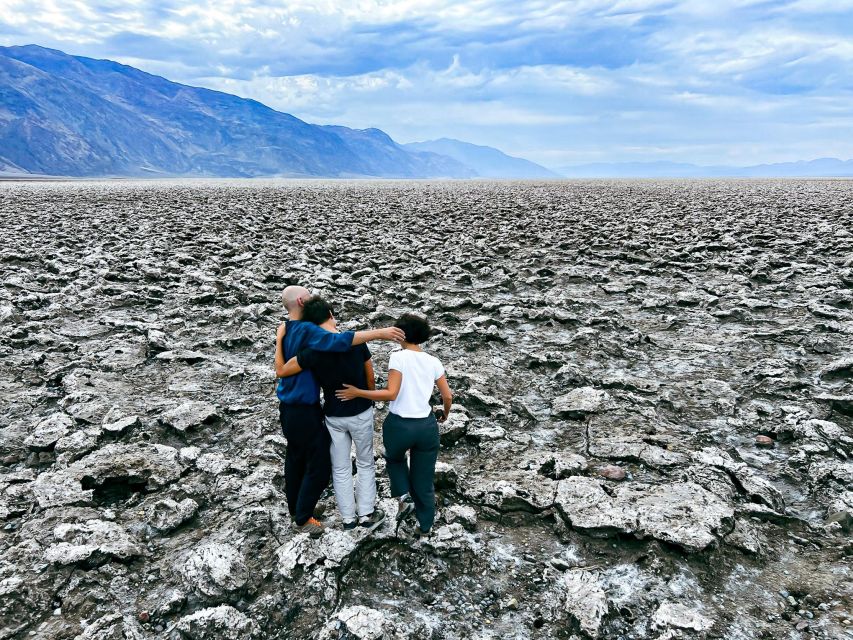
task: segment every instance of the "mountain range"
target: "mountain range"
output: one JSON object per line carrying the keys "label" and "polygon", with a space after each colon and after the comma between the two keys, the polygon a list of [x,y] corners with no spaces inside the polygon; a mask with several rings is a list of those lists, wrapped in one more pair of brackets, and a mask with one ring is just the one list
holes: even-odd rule
{"label": "mountain range", "polygon": [[704,166],[692,164],[661,161],[655,162],[595,163],[560,167],[556,170],[563,176],[570,178],[701,178],[724,177],[853,177],[853,160],[841,160],[834,158],[822,158],[816,160],[742,166]]}
{"label": "mountain range", "polygon": [[457,140],[445,138],[435,140],[405,144],[405,148],[418,152],[430,152],[450,157],[475,170],[478,176],[486,178],[502,178],[506,177],[523,178],[561,178],[561,175],[533,162],[520,158],[509,156],[492,147],[477,145]]}
{"label": "mountain range", "polygon": [[[491,149],[482,159],[460,160],[465,154],[441,153],[414,145],[399,145],[382,130],[313,125],[252,100],[216,91],[179,84],[112,61],[75,56],[33,45],[0,48],[0,173],[75,176],[252,176],[401,177],[524,177],[538,166]],[[495,161],[503,163],[505,172],[496,169]],[[517,165],[524,173],[512,173]]]}
{"label": "mountain range", "polygon": [[482,178],[647,178],[748,177],[853,177],[853,160],[826,159],[746,166],[708,166],[671,162],[590,163],[550,169],[489,147],[446,138],[400,145],[382,130],[311,124],[252,100],[225,93],[176,83],[117,62],[74,56],[35,45],[0,47],[0,176],[30,175],[41,176],[106,177],[207,176],[226,177],[280,176],[285,177]]}

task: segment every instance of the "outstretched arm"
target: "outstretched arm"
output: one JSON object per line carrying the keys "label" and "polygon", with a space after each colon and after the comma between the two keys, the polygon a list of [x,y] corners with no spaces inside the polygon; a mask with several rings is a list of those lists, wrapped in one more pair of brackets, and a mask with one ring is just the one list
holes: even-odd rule
{"label": "outstretched arm", "polygon": [[360,389],[348,384],[344,384],[344,389],[336,390],[336,396],[341,400],[345,401],[360,397],[376,401],[388,401],[395,400],[399,392],[402,380],[402,372],[393,369],[389,371],[387,388],[379,390],[366,390]]}
{"label": "outstretched arm", "polygon": [[389,327],[381,329],[365,330],[355,332],[351,344],[354,346],[376,340],[386,340],[401,343],[405,338],[405,333],[400,329],[396,327]]}
{"label": "outstretched arm", "polygon": [[400,342],[406,337],[401,329],[394,327],[353,332],[334,333],[316,325],[311,325],[305,330],[308,332],[305,347],[324,352],[346,352],[350,347],[376,340],[384,340]]}

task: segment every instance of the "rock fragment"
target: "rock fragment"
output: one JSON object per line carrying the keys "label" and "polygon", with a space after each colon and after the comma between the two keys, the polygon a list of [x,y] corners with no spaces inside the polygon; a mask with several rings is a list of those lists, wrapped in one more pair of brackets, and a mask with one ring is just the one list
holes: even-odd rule
{"label": "rock fragment", "polygon": [[653,616],[652,621],[659,628],[672,628],[704,632],[710,630],[713,626],[713,620],[686,606],[680,603],[667,601],[662,603]]}
{"label": "rock fragment", "polygon": [[57,542],[46,549],[43,557],[49,562],[65,565],[81,563],[95,565],[114,559],[122,561],[127,560],[142,553],[141,547],[123,528],[112,522],[101,520],[90,520],[80,524],[70,523],[58,525],[54,530],[54,537]]}
{"label": "rock fragment", "polygon": [[589,387],[580,387],[554,399],[552,406],[552,412],[554,415],[572,418],[581,418],[588,414],[597,412],[601,410],[609,398],[607,392]]}
{"label": "rock fragment", "polygon": [[74,423],[71,417],[63,413],[55,413],[37,424],[32,434],[25,439],[24,444],[28,446],[32,451],[44,451],[52,449],[58,440],[68,435],[73,428]]}
{"label": "rock fragment", "polygon": [[248,640],[258,637],[259,630],[257,625],[250,617],[231,606],[223,604],[215,607],[202,609],[180,619],[175,627],[185,640]]}
{"label": "rock fragment", "polygon": [[180,572],[187,587],[204,596],[213,597],[219,597],[242,588],[247,582],[248,574],[245,562],[239,551],[230,544],[213,542],[208,542],[200,545],[190,551],[180,567]]}
{"label": "rock fragment", "polygon": [[160,419],[164,423],[181,432],[216,422],[221,417],[216,406],[210,403],[201,401],[187,401],[163,414]]}
{"label": "rock fragment", "polygon": [[583,632],[593,638],[598,637],[602,621],[608,610],[608,602],[603,588],[597,577],[591,572],[580,569],[566,571],[561,577],[563,586],[565,590],[564,605],[566,609],[577,622]]}

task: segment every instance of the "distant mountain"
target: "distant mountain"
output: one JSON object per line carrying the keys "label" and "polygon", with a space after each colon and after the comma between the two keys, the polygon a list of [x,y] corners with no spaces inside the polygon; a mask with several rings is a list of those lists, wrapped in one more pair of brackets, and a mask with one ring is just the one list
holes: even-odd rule
{"label": "distant mountain", "polygon": [[454,159],[429,152],[410,152],[377,129],[358,130],[311,125],[289,114],[278,112],[256,101],[214,91],[175,83],[116,62],[72,56],[53,50],[32,45],[17,47],[0,47],[0,172],[8,174],[23,173],[76,176],[144,176],[167,175],[223,176],[272,176],[471,177],[475,172]]}
{"label": "distant mountain", "polygon": [[447,138],[443,138],[435,140],[411,143],[403,145],[406,149],[422,152],[431,152],[450,157],[471,168],[481,177],[496,178],[559,178],[560,175],[542,166],[527,160],[507,155],[495,148],[477,145]]}
{"label": "distant mountain", "polygon": [[573,178],[686,178],[709,177],[853,177],[853,160],[845,161],[833,158],[822,158],[815,160],[746,166],[703,166],[691,164],[661,161],[657,162],[597,163],[560,167],[557,169],[563,176]]}

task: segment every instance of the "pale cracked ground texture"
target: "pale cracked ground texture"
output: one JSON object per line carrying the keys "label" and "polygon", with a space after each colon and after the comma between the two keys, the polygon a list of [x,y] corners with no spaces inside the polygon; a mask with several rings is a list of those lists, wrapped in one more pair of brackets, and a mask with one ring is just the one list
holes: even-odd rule
{"label": "pale cracked ground texture", "polygon": [[[853,181],[452,183],[199,182],[0,183],[0,359],[0,639],[489,638],[852,638],[850,568],[853,461]],[[326,499],[329,530],[318,542],[293,533],[282,494],[284,451],[273,390],[272,348],[282,286],[300,282],[330,297],[347,328],[384,326],[404,310],[427,314],[439,332],[426,346],[445,363],[458,407],[443,432],[438,473],[439,520],[431,541],[413,544],[390,524],[395,512],[380,456],[379,491],[390,522],[371,535],[340,531],[332,499]],[[383,383],[391,345],[378,343],[373,352]]]}

